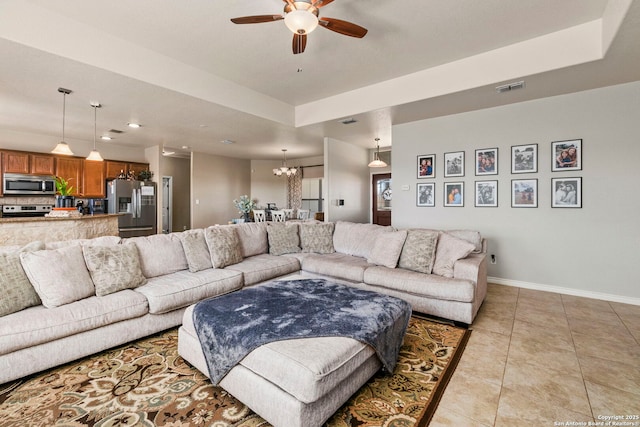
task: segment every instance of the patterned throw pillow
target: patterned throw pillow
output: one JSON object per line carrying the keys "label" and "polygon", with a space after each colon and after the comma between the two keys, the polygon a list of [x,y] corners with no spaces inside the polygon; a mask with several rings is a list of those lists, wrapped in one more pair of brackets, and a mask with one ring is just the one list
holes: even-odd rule
{"label": "patterned throw pillow", "polygon": [[311,224],[301,223],[300,225],[299,232],[302,252],[310,252],[322,254],[334,253],[333,239],[334,223],[315,223]]}
{"label": "patterned throw pillow", "polygon": [[0,298],[0,316],[4,316],[41,303],[40,298],[31,284],[22,267],[18,252],[11,254],[4,254],[0,255],[0,292],[2,296]]}
{"label": "patterned throw pillow", "polygon": [[210,255],[203,229],[195,229],[193,230],[188,230],[180,233],[180,238],[187,260],[190,272],[195,272],[211,268],[213,267]]}
{"label": "patterned throw pillow", "polygon": [[433,267],[434,258],[438,237],[438,232],[429,230],[414,229],[407,231],[407,237],[401,253],[398,265],[399,267],[423,273],[430,274]]}
{"label": "patterned throw pillow", "polygon": [[205,231],[205,237],[211,256],[212,264],[214,268],[223,268],[227,266],[241,262],[243,260],[241,251],[240,242],[235,228],[222,226],[208,227]]}
{"label": "patterned throw pillow", "polygon": [[269,223],[267,229],[269,244],[269,253],[273,255],[280,255],[290,253],[298,253],[302,251],[299,245],[298,226],[296,223]]}
{"label": "patterned throw pillow", "polygon": [[453,236],[445,232],[441,232],[438,241],[436,256],[433,268],[433,273],[439,275],[451,278],[453,277],[453,268],[456,261],[466,257],[475,250],[475,245],[466,241]]}
{"label": "patterned throw pillow", "polygon": [[401,230],[399,231],[381,233],[377,236],[368,258],[367,257],[367,262],[378,265],[381,265],[390,268],[396,268],[401,253],[407,236],[407,230]]}
{"label": "patterned throw pillow", "polygon": [[32,252],[20,252],[20,259],[23,268],[45,307],[50,308],[56,307],[86,298],[95,294],[95,289],[84,260],[81,246],[71,246],[52,250],[43,250]]}
{"label": "patterned throw pillow", "polygon": [[139,260],[138,252],[135,246],[131,245],[113,245],[111,246],[84,246],[82,249],[86,265],[88,269],[95,287],[96,295],[103,296],[126,289],[134,288],[147,282],[142,273]]}

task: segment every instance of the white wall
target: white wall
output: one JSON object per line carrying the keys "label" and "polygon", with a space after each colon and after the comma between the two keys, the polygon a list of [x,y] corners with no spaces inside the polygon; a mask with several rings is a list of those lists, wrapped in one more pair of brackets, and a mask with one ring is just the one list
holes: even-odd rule
{"label": "white wall", "polygon": [[[282,161],[264,160],[251,160],[251,197],[256,200],[259,207],[266,208],[267,203],[275,203],[278,208],[286,208],[287,196],[287,178],[282,176],[277,176],[273,174],[273,169],[282,166]],[[288,161],[288,165],[293,166],[292,162]]]}
{"label": "white wall", "polygon": [[[638,192],[640,149],[640,82],[627,84],[394,126],[393,133],[393,174],[394,192],[393,225],[397,227],[421,226],[442,229],[465,228],[477,229],[489,239],[489,254],[496,254],[498,263],[489,267],[489,273],[496,281],[528,287],[541,287],[562,292],[640,304],[640,199]],[[416,156],[436,153],[436,207],[416,207]],[[583,138],[583,170],[568,172],[551,172],[551,141]],[[583,177],[583,207],[579,209],[551,208],[551,177]],[[538,208],[511,208],[510,180],[520,178],[538,178]],[[511,145],[538,144],[538,173],[512,175],[510,159]],[[474,208],[473,182],[482,179],[498,179],[499,208]],[[474,176],[474,149],[499,148],[499,175],[492,177]],[[443,152],[464,150],[466,169],[464,178],[443,178]],[[465,181],[465,207],[443,207],[443,183],[449,181]],[[402,185],[409,185],[409,191],[400,191]]]}
{"label": "white wall", "polygon": [[241,217],[233,204],[233,200],[238,198],[242,195],[251,195],[251,160],[238,159],[193,152],[191,163],[191,228],[204,228],[216,224],[227,224],[231,219]]}
{"label": "white wall", "polygon": [[[324,182],[327,189],[323,189],[325,201],[325,221],[336,221],[340,220],[358,222],[369,223],[369,213],[370,171],[368,167],[369,158],[367,149],[330,138],[325,138],[324,145]],[[337,206],[337,200],[344,199],[344,206]]]}

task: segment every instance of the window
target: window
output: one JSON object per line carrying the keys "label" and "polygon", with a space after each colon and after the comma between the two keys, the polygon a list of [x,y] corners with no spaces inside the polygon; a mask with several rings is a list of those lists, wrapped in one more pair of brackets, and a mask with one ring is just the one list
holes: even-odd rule
{"label": "window", "polygon": [[302,204],[301,209],[308,209],[310,212],[310,218],[313,218],[316,212],[323,212],[322,184],[324,180],[321,178],[303,178],[302,183]]}

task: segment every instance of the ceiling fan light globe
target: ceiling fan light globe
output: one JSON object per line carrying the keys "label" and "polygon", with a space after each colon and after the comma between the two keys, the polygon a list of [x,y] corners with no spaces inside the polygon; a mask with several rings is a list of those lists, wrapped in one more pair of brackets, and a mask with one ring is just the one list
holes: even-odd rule
{"label": "ceiling fan light globe", "polygon": [[287,13],[284,19],[286,26],[295,34],[307,34],[313,31],[318,25],[318,17],[312,13],[308,11],[304,10],[294,10],[288,13]]}

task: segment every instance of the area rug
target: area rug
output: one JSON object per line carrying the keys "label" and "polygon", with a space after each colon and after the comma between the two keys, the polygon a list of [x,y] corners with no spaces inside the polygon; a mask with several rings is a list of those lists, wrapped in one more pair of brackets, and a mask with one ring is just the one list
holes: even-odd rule
{"label": "area rug", "polygon": [[[183,427],[192,426],[221,427],[268,427],[269,424],[221,388],[213,386],[208,379],[179,356],[177,350],[177,328],[19,381],[0,385],[0,426],[61,426],[76,427],[149,426]],[[396,368],[393,375],[376,374],[326,423],[326,427],[424,427],[428,424],[468,339],[470,330],[413,316],[410,321]]]}

